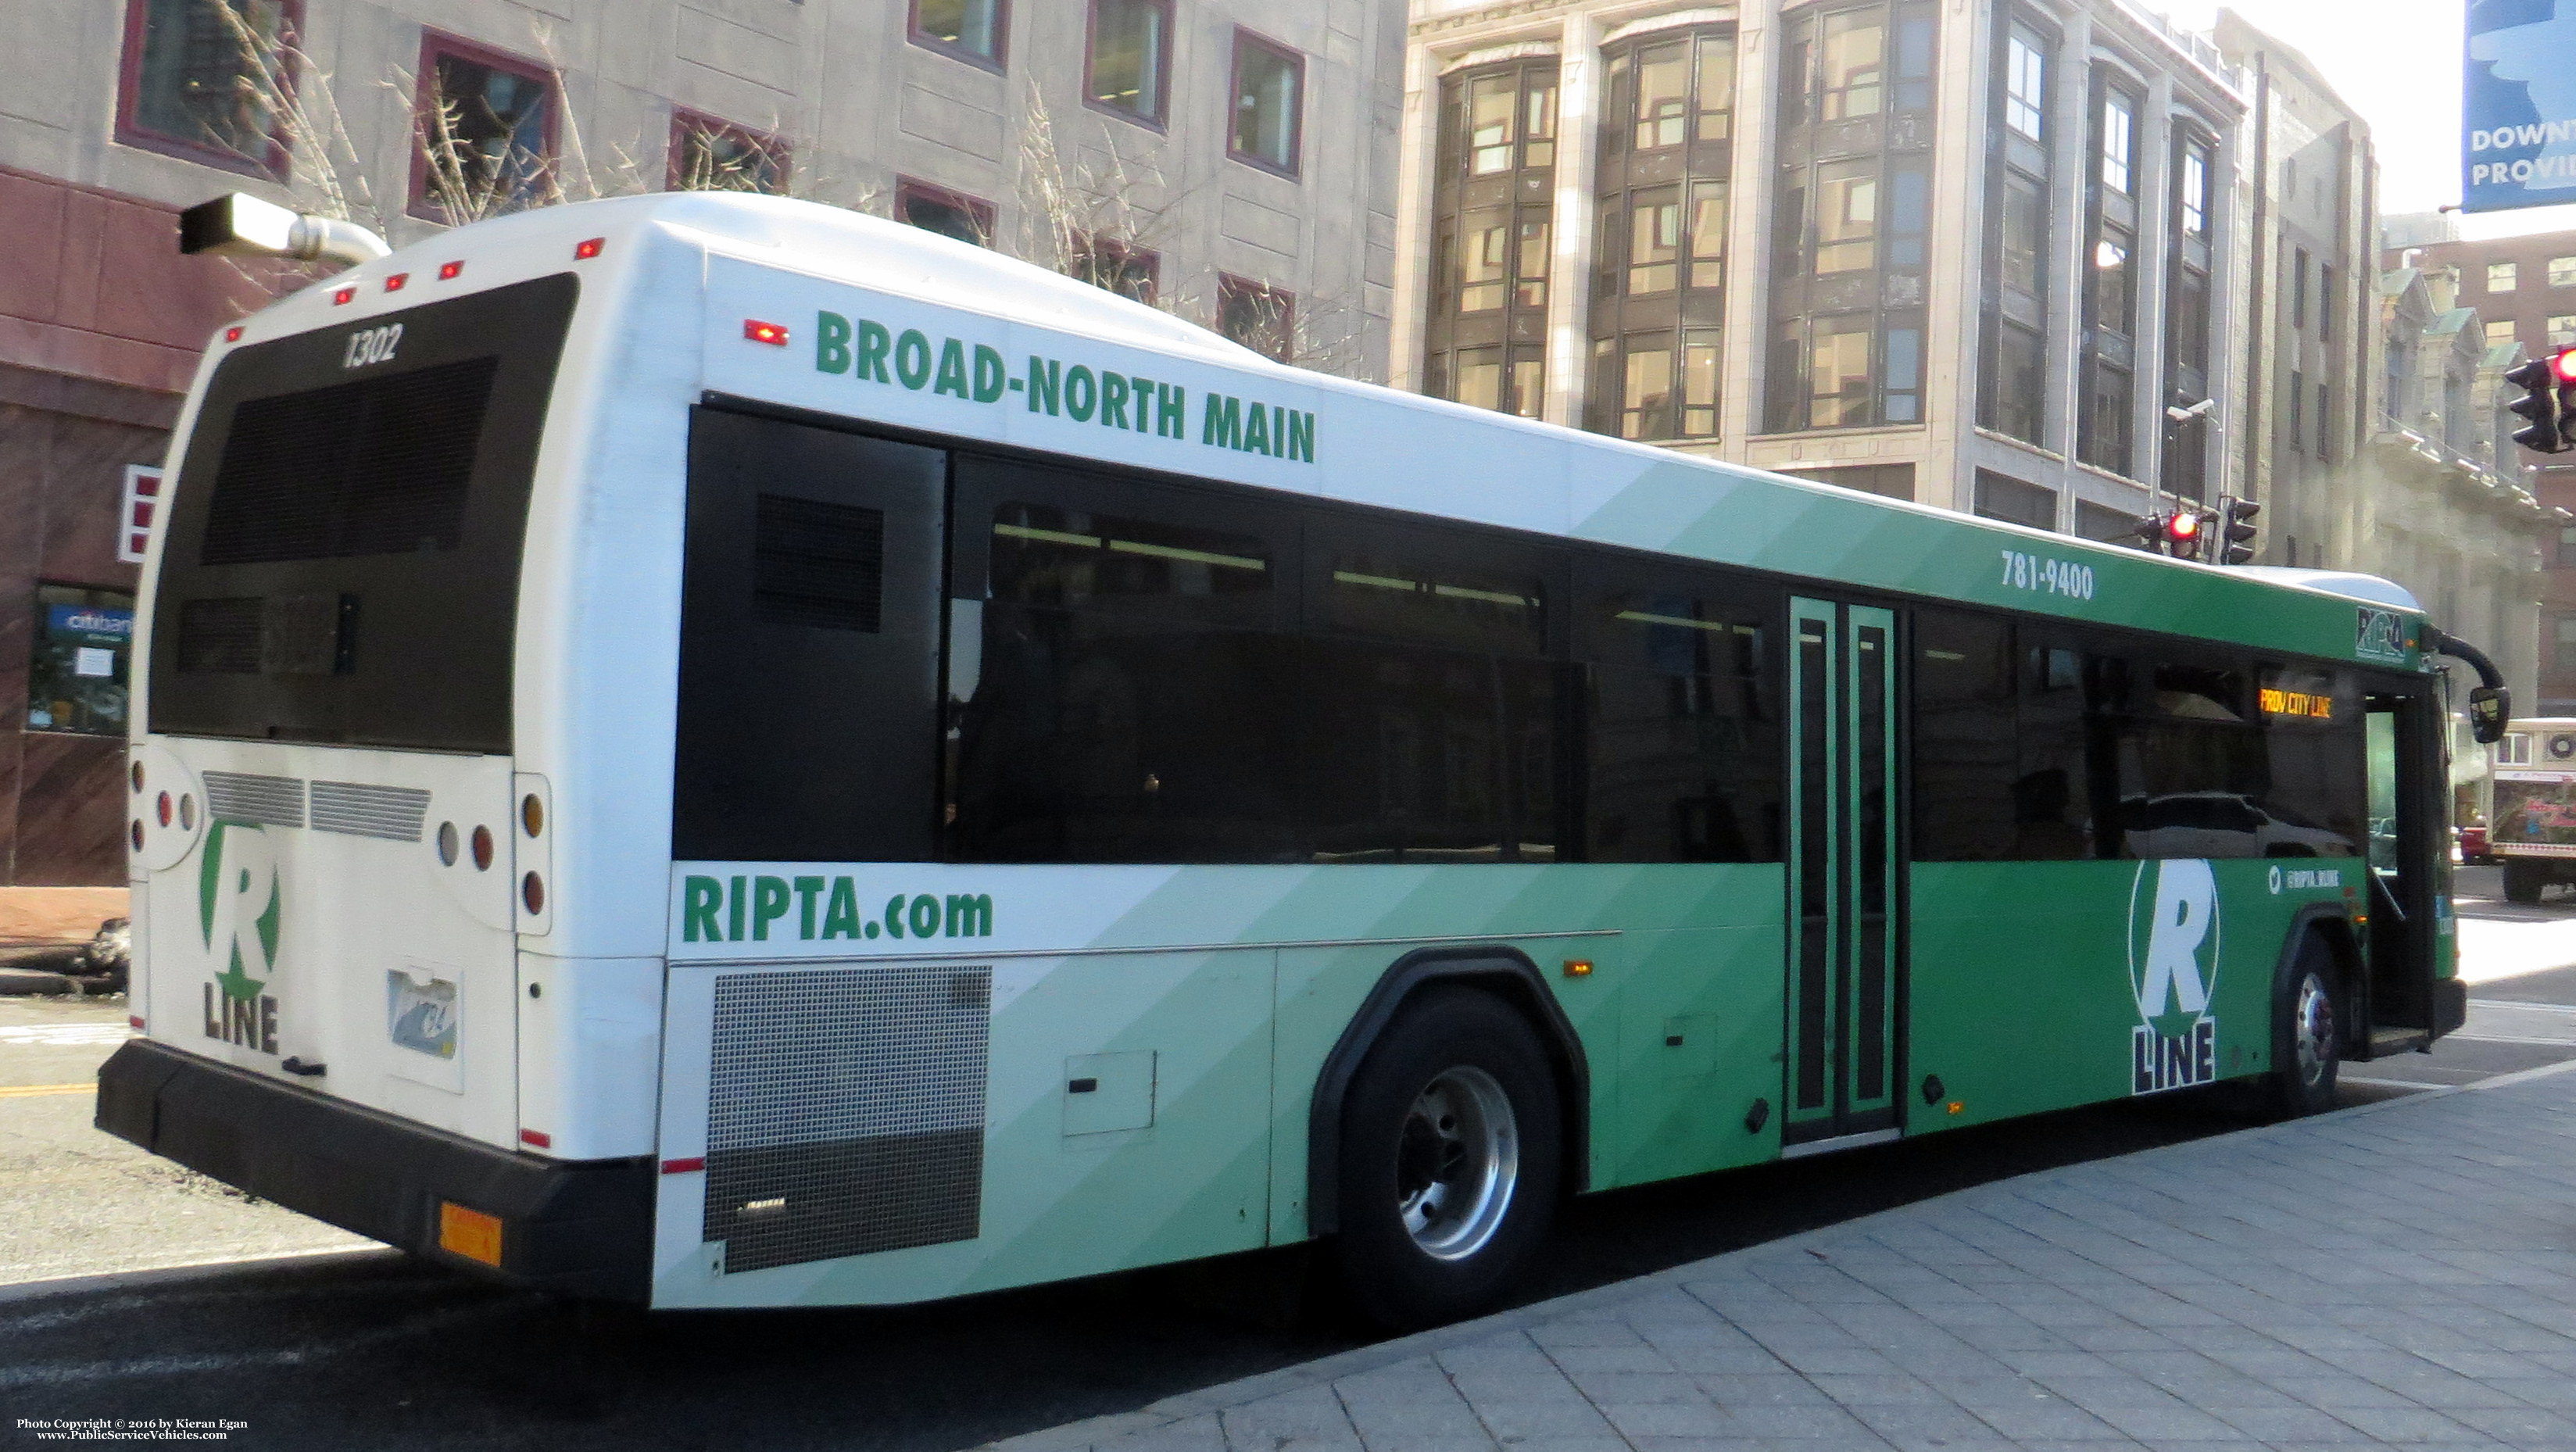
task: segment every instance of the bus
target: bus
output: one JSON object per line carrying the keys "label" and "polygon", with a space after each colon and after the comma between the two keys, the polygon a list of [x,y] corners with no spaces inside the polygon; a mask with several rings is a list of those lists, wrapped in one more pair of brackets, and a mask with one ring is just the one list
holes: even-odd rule
{"label": "bus", "polygon": [[2509,902],[2536,905],[2550,885],[2576,883],[2576,718],[2513,719],[2493,751],[2486,852],[2501,863],[2504,892]]}
{"label": "bus", "polygon": [[2384,580],[2205,566],[1853,492],[1285,367],[1153,308],[927,232],[783,198],[688,193],[583,203],[474,224],[349,268],[212,339],[179,423],[143,600],[129,772],[135,1037],[101,1071],[99,1126],[222,1182],[443,1264],[529,1286],[666,1308],[903,1303],[1316,1241],[1371,1317],[1416,1326],[1489,1305],[1539,1248],[1564,1197],[2233,1080],[2306,1113],[2333,1103],[2338,1063],[2424,1046],[2462,1020],[2447,875],[2443,689],[2432,651],[2468,652]]}

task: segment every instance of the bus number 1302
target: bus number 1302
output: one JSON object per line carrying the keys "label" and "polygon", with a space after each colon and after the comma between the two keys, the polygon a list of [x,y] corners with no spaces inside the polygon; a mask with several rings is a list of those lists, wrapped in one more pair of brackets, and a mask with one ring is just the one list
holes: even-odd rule
{"label": "bus number 1302", "polygon": [[2044,592],[2084,600],[2093,599],[2095,584],[2094,571],[2090,566],[2051,558],[2045,559],[2013,550],[2002,550],[2003,582],[2006,587]]}

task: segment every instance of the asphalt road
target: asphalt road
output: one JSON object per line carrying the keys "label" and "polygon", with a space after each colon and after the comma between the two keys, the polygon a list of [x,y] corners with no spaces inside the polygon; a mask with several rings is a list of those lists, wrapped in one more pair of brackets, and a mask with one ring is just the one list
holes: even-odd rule
{"label": "asphalt road", "polygon": [[[824,1448],[944,1452],[1323,1355],[1363,1339],[1322,1295],[1304,1295],[1299,1253],[1283,1252],[907,1309],[650,1315],[499,1290],[376,1251],[37,1297],[0,1285],[0,1436],[21,1437],[16,1418],[223,1418],[245,1423],[227,1445],[278,1448],[631,1447]],[[2227,1130],[2238,1123],[2201,1104],[2172,1100],[2114,1105],[1840,1155],[1587,1198],[1571,1208],[1528,1299],[1558,1295],[1994,1179]],[[0,1207],[41,1237],[0,1224],[0,1280],[350,1243],[349,1238],[172,1170],[87,1130],[79,1095],[0,1096]],[[2474,988],[2470,1027],[2434,1052],[2349,1067],[2349,1099],[2378,1098],[2576,1057],[2576,966],[2576,915],[2576,901],[2526,910],[2491,901],[2493,876],[2473,869],[2461,880],[2464,957]],[[11,1035],[38,1005],[0,1003],[0,1087],[77,1083],[108,1047]],[[122,1004],[99,1002],[45,1008],[50,1025],[121,1023]],[[50,1160],[53,1179],[22,1178]]]}

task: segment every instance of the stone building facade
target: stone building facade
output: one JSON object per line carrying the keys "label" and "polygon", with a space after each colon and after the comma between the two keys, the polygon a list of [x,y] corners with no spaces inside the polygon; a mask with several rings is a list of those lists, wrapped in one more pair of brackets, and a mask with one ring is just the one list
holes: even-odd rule
{"label": "stone building facade", "polygon": [[[1680,0],[1419,0],[1406,72],[1394,370],[1399,385],[1617,435],[2060,530],[2119,538],[2161,498],[2214,496],[2225,483],[2243,282],[2235,169],[2246,108],[2241,78],[2206,38],[2180,33],[2125,0],[1752,0],[1717,7]],[[2172,429],[2164,411],[2182,396],[2210,405]]]}
{"label": "stone building facade", "polygon": [[129,470],[157,465],[202,341],[226,320],[307,278],[175,255],[175,211],[228,189],[353,217],[400,244],[474,215],[558,200],[695,185],[784,191],[965,236],[1149,300],[1285,359],[1361,378],[1385,376],[1393,303],[1397,120],[1405,15],[1399,0],[1020,0],[21,0],[0,60],[0,214],[13,222],[9,265],[0,267],[0,492],[0,884],[120,882],[123,649],[137,570],[119,555]]}

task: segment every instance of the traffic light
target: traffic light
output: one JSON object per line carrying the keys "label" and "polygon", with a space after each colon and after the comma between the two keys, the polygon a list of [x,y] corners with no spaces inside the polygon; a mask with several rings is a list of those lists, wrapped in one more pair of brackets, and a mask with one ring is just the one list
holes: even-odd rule
{"label": "traffic light", "polygon": [[2547,360],[2554,378],[2557,402],[2556,429],[2561,449],[2576,448],[2576,348],[2567,348],[2551,354]]}
{"label": "traffic light", "polygon": [[2256,551],[2251,541],[2256,537],[2257,528],[2253,521],[2263,506],[2249,499],[2221,495],[2215,521],[2217,529],[2217,563],[2242,564],[2252,559]]}
{"label": "traffic light", "polygon": [[2142,548],[2149,552],[2182,559],[2197,559],[2206,519],[2203,513],[2189,508],[2178,508],[2170,512],[2152,514],[2140,518],[2131,531],[2142,539]]}
{"label": "traffic light", "polygon": [[2524,391],[2524,396],[2510,403],[2507,410],[2530,421],[2511,436],[2515,443],[2534,452],[2549,454],[2564,452],[2572,446],[2568,428],[2572,411],[2562,406],[2576,381],[2569,371],[2576,368],[2576,350],[2562,350],[2543,358],[2530,360],[2507,372],[2505,381]]}

